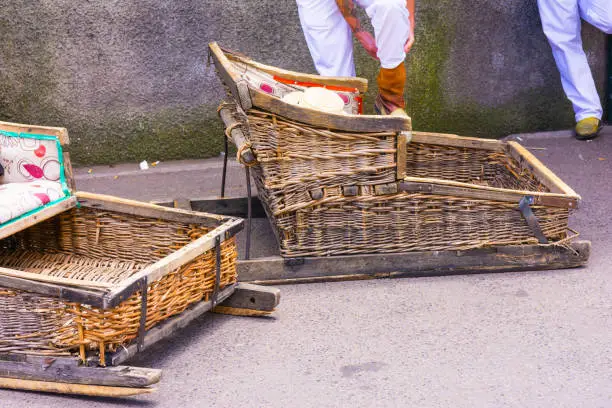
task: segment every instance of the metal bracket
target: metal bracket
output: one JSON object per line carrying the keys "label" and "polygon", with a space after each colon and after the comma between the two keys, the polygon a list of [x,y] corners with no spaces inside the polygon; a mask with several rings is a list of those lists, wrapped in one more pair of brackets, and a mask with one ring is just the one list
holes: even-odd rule
{"label": "metal bracket", "polygon": [[144,347],[144,343],[146,332],[147,305],[148,293],[148,280],[146,276],[139,281],[139,283],[141,294],[141,312],[138,333],[137,344],[137,348],[138,352],[142,351]]}
{"label": "metal bracket", "polygon": [[213,292],[211,298],[211,304],[212,304],[211,308],[213,308],[217,305],[221,274],[221,256],[220,235],[215,238],[215,254],[216,258],[215,266],[216,274]]}
{"label": "metal bracket", "polygon": [[549,242],[541,229],[537,218],[533,212],[530,206],[534,204],[534,196],[524,196],[519,203],[519,209],[523,217],[532,231],[534,235],[538,240],[540,244],[548,244]]}

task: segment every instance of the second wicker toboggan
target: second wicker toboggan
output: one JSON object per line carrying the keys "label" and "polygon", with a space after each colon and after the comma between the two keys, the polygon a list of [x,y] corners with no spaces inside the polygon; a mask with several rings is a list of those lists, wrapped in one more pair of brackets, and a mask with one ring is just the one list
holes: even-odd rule
{"label": "second wicker toboggan", "polygon": [[[359,78],[335,78],[297,73],[262,64],[212,43],[209,48],[219,76],[226,88],[228,99],[220,105],[219,113],[226,126],[226,135],[238,147],[238,159],[252,170],[260,198],[276,233],[282,255],[289,258],[354,254],[441,250],[463,250],[504,245],[539,244],[562,244],[572,238],[568,225],[569,212],[577,207],[580,197],[527,150],[518,143],[412,131],[411,120],[407,118],[361,115],[362,95],[367,89],[367,82]],[[322,86],[337,92],[345,102],[344,114],[327,113],[288,103],[281,98],[286,94],[314,86]]]}

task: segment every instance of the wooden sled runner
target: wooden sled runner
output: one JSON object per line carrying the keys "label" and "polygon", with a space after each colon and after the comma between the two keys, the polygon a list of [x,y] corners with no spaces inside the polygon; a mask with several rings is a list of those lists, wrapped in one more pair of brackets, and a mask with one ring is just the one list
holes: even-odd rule
{"label": "wooden sled runner", "polygon": [[[250,259],[248,242],[246,259],[239,261],[241,279],[259,282],[308,282],[314,280],[434,275],[439,274],[570,268],[586,265],[590,254],[590,242],[578,240],[568,226],[570,213],[578,208],[581,197],[519,143],[413,131],[410,119],[360,115],[355,105],[368,85],[365,80],[356,78],[328,78],[292,72],[261,64],[213,43],[208,46],[219,76],[229,96],[219,107],[219,114],[226,127],[226,139],[234,143],[249,180],[252,175],[258,190],[258,200],[254,201],[247,182],[247,195],[233,200],[224,198],[224,176],[222,180],[221,199],[190,201],[193,209],[205,208],[247,218],[247,235],[253,214],[266,214],[278,241],[280,257]],[[285,102],[282,97],[286,92],[300,90],[311,86],[323,86],[338,91],[347,103],[345,114],[330,114]]]}
{"label": "wooden sled runner", "polygon": [[[161,370],[123,366],[125,362],[160,340],[172,335],[204,313],[210,311],[242,315],[270,314],[279,303],[279,289],[237,283],[235,235],[243,228],[243,221],[237,218],[168,208],[119,198],[75,191],[73,183],[60,201],[63,207],[44,206],[22,214],[14,221],[0,225],[0,276],[0,387],[7,388],[99,396],[120,397],[152,392],[151,386],[160,381]],[[26,147],[27,152],[40,147],[38,140],[59,144],[56,133],[68,138],[65,130],[2,123],[1,129],[10,128],[5,145]],[[66,160],[60,168],[66,180],[72,172]],[[24,128],[42,137],[35,142],[22,132]]]}

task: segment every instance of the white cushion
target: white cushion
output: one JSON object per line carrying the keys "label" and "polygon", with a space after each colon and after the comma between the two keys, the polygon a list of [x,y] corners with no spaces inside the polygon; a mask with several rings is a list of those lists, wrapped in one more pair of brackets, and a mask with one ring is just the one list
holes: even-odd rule
{"label": "white cushion", "polygon": [[0,163],[4,168],[4,176],[0,177],[0,184],[36,181],[41,180],[60,181],[60,162],[57,141],[21,136],[5,134],[0,133]]}
{"label": "white cushion", "polygon": [[17,218],[29,212],[66,196],[61,184],[57,182],[45,180],[20,183],[10,183],[0,185],[0,225],[9,221]]}

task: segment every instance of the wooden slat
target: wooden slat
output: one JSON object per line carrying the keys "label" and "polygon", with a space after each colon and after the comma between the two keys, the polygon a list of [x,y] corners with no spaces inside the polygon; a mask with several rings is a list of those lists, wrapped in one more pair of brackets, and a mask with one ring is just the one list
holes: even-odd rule
{"label": "wooden slat", "polygon": [[262,71],[274,76],[278,76],[285,79],[301,82],[306,82],[323,85],[338,86],[342,87],[355,88],[361,93],[367,92],[368,86],[368,82],[366,79],[357,77],[326,77],[318,75],[309,74],[286,70],[276,67],[260,63],[248,58],[239,55],[226,53],[225,56],[231,61],[235,61],[250,65]]}
{"label": "wooden slat", "polygon": [[277,256],[250,260],[241,260],[238,264],[239,279],[243,282],[260,283],[298,283],[302,280],[315,281],[337,280],[349,276],[353,279],[436,276],[463,274],[562,269],[579,267],[587,264],[590,255],[591,245],[589,241],[572,241],[568,247],[531,245],[519,246],[503,246],[492,248],[463,251],[427,251],[385,254],[377,254],[306,258],[289,261]]}
{"label": "wooden slat", "polygon": [[[195,319],[204,313],[211,310],[212,306],[212,301],[200,302],[178,315],[164,321],[147,332],[144,339],[142,350],[144,350],[161,340],[169,336],[188,325]],[[139,352],[137,344],[134,343],[126,347],[120,349],[110,357],[110,361],[113,366],[121,364],[125,361],[133,357]],[[220,291],[218,295],[218,301],[222,302],[234,293],[235,285],[231,285]],[[93,360],[89,364],[94,364],[97,362]]]}
{"label": "wooden slat", "polygon": [[40,381],[51,381],[55,382],[107,386],[116,386],[137,388],[150,386],[159,382],[161,377],[161,370],[135,367],[121,366],[101,368],[97,367],[90,367],[79,365],[77,357],[50,357],[25,355],[24,361],[6,361],[0,354],[0,377]]}
{"label": "wooden slat", "polygon": [[517,142],[512,141],[508,142],[510,155],[517,160],[521,166],[525,167],[537,176],[539,181],[545,185],[554,193],[564,194],[576,197],[580,200],[580,196],[549,169],[529,151]]}
{"label": "wooden slat", "polygon": [[112,196],[88,193],[79,191],[76,196],[82,206],[124,213],[137,216],[157,218],[165,220],[187,223],[195,223],[211,227],[217,227],[228,218],[226,217],[214,214],[197,213],[190,211],[159,206],[154,204],[120,198]]}
{"label": "wooden slat", "polygon": [[28,216],[0,227],[0,239],[3,239],[32,226],[66,211],[76,206],[78,200],[74,197],[69,197],[67,199],[55,204],[42,209]]}
{"label": "wooden slat", "polygon": [[57,127],[39,126],[33,125],[5,122],[0,121],[0,130],[1,130],[19,133],[23,132],[28,133],[39,134],[53,136],[57,137],[61,145],[69,145],[69,140],[67,128]]}
{"label": "wooden slat", "polygon": [[412,140],[411,132],[400,132],[397,137],[397,141],[396,166],[396,179],[401,180],[406,176],[407,158],[407,147],[408,139]]}
{"label": "wooden slat", "polygon": [[252,107],[248,90],[248,86],[245,81],[241,79],[239,75],[231,68],[232,63],[227,58],[225,54],[215,42],[209,44],[209,49],[214,63],[223,83],[227,86],[235,99],[245,111]]}
{"label": "wooden slat", "polygon": [[280,291],[278,288],[261,286],[245,283],[236,283],[234,293],[224,301],[219,304],[219,306],[224,307],[262,311],[273,311],[278,305],[280,301]]}
{"label": "wooden slat", "polygon": [[98,307],[104,307],[104,296],[105,292],[95,289],[89,289],[70,287],[51,283],[32,281],[32,280],[9,276],[0,275],[0,286],[7,288],[26,291],[56,298],[59,300],[82,303]]}
{"label": "wooden slat", "polygon": [[34,391],[63,394],[80,395],[95,397],[102,397],[115,398],[132,396],[151,393],[157,390],[154,388],[140,388],[118,387],[102,386],[75,384],[71,384],[58,382],[26,380],[21,379],[5,378],[0,377],[0,388],[4,388],[18,390]]}
{"label": "wooden slat", "polygon": [[0,267],[0,275],[10,277],[25,279],[27,279],[32,281],[48,283],[59,285],[73,286],[85,288],[102,289],[109,289],[113,285],[109,283],[90,281],[52,276],[44,275],[17,270]]}
{"label": "wooden slat", "polygon": [[578,205],[579,196],[572,196],[563,194],[540,192],[515,190],[476,185],[472,184],[439,179],[412,177],[405,177],[403,182],[399,183],[399,191],[419,192],[442,195],[453,195],[461,197],[518,203],[525,196],[534,196],[534,204],[575,209]]}
{"label": "wooden slat", "polygon": [[496,140],[460,136],[452,134],[448,134],[428,132],[424,132],[412,131],[412,143],[422,143],[447,146],[472,148],[495,151],[504,151],[504,143]]}
{"label": "wooden slat", "polygon": [[69,152],[63,152],[64,166],[64,174],[68,188],[72,193],[72,194],[76,193],[76,184],[72,165]]}
{"label": "wooden slat", "polygon": [[146,277],[148,282],[151,283],[172,272],[186,263],[194,259],[198,256],[215,247],[215,237],[220,236],[220,242],[224,242],[228,238],[225,233],[232,230],[236,227],[242,225],[243,220],[239,219],[235,219],[224,224],[183,247],[137,273],[113,287],[105,298],[105,308],[110,308],[115,306],[128,297],[135,290],[134,286],[137,282]]}
{"label": "wooden slat", "polygon": [[261,91],[251,88],[250,93],[253,106],[278,115],[300,122],[319,127],[337,130],[356,132],[386,132],[411,131],[411,119],[405,117],[373,115],[356,115],[334,114],[324,112],[287,103],[276,97],[267,94]]}

